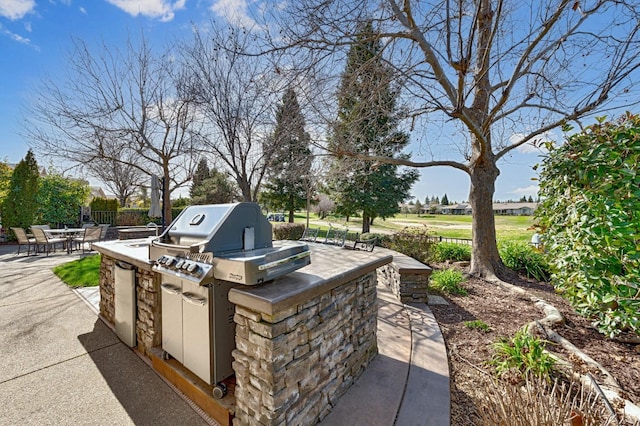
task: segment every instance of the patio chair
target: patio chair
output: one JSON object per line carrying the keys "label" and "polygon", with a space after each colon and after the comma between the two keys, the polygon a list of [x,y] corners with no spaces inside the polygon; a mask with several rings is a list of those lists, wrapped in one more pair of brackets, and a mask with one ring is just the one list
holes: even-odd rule
{"label": "patio chair", "polygon": [[32,228],[30,229],[37,228],[44,230],[47,237],[51,238],[53,236],[47,232],[45,232],[51,229],[50,225],[46,225],[46,224],[44,225],[33,225],[29,228]]}
{"label": "patio chair", "polygon": [[344,247],[348,230],[346,229],[342,230],[338,230],[331,227],[327,232],[324,244],[333,245],[341,247]]}
{"label": "patio chair", "polygon": [[85,244],[88,243],[90,252],[92,249],[91,243],[100,241],[102,229],[100,226],[89,227],[85,228],[84,234],[79,237],[73,238],[72,242],[74,243],[78,249],[81,245],[83,253],[85,252]]}
{"label": "patio chair", "polygon": [[378,243],[378,239],[379,238],[375,237],[374,238],[362,240],[360,239],[356,239],[353,246],[353,249],[356,250],[372,252],[377,244]]}
{"label": "patio chair", "polygon": [[31,229],[36,241],[36,254],[38,251],[38,247],[43,244],[47,257],[50,252],[52,246],[55,253],[55,248],[56,244],[61,244],[62,248],[67,242],[67,238],[51,237],[47,236],[45,230],[37,226],[33,227],[32,225]]}
{"label": "patio chair", "polygon": [[36,242],[36,238],[29,238],[26,233],[26,231],[22,228],[12,227],[10,228],[15,235],[17,239],[18,243],[18,250],[17,254],[20,255],[20,249],[22,245],[27,245],[28,251],[28,255],[30,255],[30,251],[32,244],[35,249]]}
{"label": "patio chair", "polygon": [[108,230],[108,229],[110,226],[110,224],[99,224],[101,225],[97,225],[101,228],[100,241],[104,241],[106,237]]}
{"label": "patio chair", "polygon": [[318,236],[319,228],[305,228],[302,236],[300,239],[300,241],[316,242]]}

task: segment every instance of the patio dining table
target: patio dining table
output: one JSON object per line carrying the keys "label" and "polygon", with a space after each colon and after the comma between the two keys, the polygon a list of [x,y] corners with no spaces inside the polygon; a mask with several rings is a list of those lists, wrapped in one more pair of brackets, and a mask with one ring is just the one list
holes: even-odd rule
{"label": "patio dining table", "polygon": [[63,237],[67,239],[66,248],[68,254],[72,252],[72,245],[73,239],[85,233],[86,228],[65,228],[63,229],[47,229],[45,232],[49,234]]}

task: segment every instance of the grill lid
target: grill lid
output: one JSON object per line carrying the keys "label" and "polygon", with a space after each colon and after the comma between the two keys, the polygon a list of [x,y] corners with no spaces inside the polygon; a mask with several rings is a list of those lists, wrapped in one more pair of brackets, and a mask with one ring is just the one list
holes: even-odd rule
{"label": "grill lid", "polygon": [[159,242],[176,246],[189,247],[198,246],[198,252],[210,252],[218,255],[245,250],[249,250],[272,247],[272,227],[256,203],[240,202],[242,203],[190,206],[185,208],[159,238]]}

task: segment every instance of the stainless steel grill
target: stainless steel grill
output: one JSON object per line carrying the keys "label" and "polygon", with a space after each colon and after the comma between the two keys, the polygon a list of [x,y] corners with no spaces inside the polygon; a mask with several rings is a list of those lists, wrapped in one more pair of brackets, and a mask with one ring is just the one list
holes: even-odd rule
{"label": "stainless steel grill", "polygon": [[153,269],[162,275],[162,346],[166,355],[172,356],[208,384],[214,385],[214,396],[221,397],[224,393],[224,387],[220,382],[233,374],[231,352],[235,346],[233,317],[234,307],[228,300],[228,292],[233,286],[261,284],[310,264],[310,251],[306,244],[292,241],[273,248],[271,225],[261,212],[259,206],[253,203],[237,203],[233,204],[194,206],[187,207],[159,237],[151,242],[149,249],[150,259],[155,261]]}

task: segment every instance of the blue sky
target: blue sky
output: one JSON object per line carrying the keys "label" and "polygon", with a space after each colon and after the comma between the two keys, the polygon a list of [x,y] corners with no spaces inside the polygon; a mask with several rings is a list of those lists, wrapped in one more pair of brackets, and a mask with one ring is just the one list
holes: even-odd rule
{"label": "blue sky", "polygon": [[[124,43],[129,35],[143,31],[149,42],[163,45],[190,32],[190,24],[209,21],[210,16],[224,20],[247,22],[248,0],[4,0],[0,0],[0,54],[3,59],[0,71],[0,159],[15,163],[21,160],[29,149],[28,142],[19,135],[28,97],[35,95],[35,90],[43,77],[64,78],[66,59],[72,50],[72,38],[78,38],[93,46],[103,42],[113,47]],[[530,179],[536,175],[531,166],[540,161],[539,151],[521,149],[499,163],[501,174],[497,181],[495,200],[517,199],[523,196],[536,195],[536,183]],[[452,201],[468,200],[469,179],[463,172],[445,167],[420,169],[421,177],[411,193],[423,202],[426,196],[446,196]],[[46,158],[37,157],[40,166],[49,166]],[[425,161],[417,156],[413,160]],[[420,150],[409,149],[415,153]]]}

